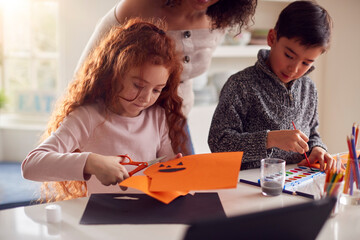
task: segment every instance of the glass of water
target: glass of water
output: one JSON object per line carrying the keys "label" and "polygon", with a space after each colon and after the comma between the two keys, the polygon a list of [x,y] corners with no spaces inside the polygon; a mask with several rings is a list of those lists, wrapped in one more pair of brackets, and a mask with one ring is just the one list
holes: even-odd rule
{"label": "glass of water", "polygon": [[284,187],[285,179],[285,160],[280,159],[276,158],[266,158],[261,160],[261,173],[260,177],[262,194],[266,196],[275,196],[280,195]]}

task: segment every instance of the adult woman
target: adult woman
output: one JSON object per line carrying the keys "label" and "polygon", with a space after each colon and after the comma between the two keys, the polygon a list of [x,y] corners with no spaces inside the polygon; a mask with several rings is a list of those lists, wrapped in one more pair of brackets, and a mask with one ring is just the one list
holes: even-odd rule
{"label": "adult woman", "polygon": [[246,26],[253,15],[257,4],[257,0],[151,0],[122,0],[113,8],[100,20],[81,57],[77,68],[79,68],[85,58],[100,39],[112,26],[122,24],[128,19],[138,17],[145,19],[154,18],[161,18],[168,24],[168,34],[175,40],[177,51],[182,52],[183,64],[183,71],[181,77],[181,83],[179,89],[179,94],[183,99],[183,105],[182,110],[184,115],[187,116],[193,104],[194,98],[192,87],[192,79],[204,73],[209,67],[212,53],[223,38],[226,28],[231,27],[237,27],[240,33],[243,26]]}

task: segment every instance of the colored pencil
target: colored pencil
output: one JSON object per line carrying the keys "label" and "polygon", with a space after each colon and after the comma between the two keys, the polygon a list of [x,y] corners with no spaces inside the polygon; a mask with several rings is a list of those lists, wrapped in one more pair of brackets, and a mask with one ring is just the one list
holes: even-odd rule
{"label": "colored pencil", "polygon": [[350,171],[349,183],[350,191],[350,195],[353,195],[353,188],[354,178],[353,173],[354,172]]}
{"label": "colored pencil", "polygon": [[309,194],[298,191],[295,191],[295,194],[300,196],[312,199],[314,199],[314,195]]}
{"label": "colored pencil", "polygon": [[[283,193],[295,196],[297,195],[300,196],[312,199],[314,199],[314,196],[310,194],[305,193],[297,191],[291,191],[284,189],[282,191]],[[239,183],[240,182],[254,186],[261,187],[261,184],[258,182],[254,182],[247,180],[243,179],[240,179]]]}
{"label": "colored pencil", "polygon": [[240,179],[240,182],[251,185],[260,187],[261,186],[260,183],[256,182],[249,181],[244,179]]}
{"label": "colored pencil", "polygon": [[355,136],[356,129],[355,131],[356,127],[355,128],[356,124],[357,123],[353,123],[352,130],[352,136]]}
{"label": "colored pencil", "polygon": [[[350,137],[347,137],[347,142],[349,150],[350,168],[350,170],[352,174],[352,180],[356,183],[358,190],[360,186],[359,184],[360,176],[360,171],[356,155],[355,142],[354,136],[352,136],[350,140]],[[350,188],[351,186],[351,181],[350,183]]]}
{"label": "colored pencil", "polygon": [[356,148],[355,139],[356,138],[352,137],[351,142],[351,146],[353,154],[351,155],[353,156],[352,160],[354,164],[356,176],[356,180],[357,188],[360,189],[359,187],[360,187],[359,183],[360,179],[360,171],[358,162]]}
{"label": "colored pencil", "polygon": [[357,125],[355,132],[355,147],[357,144],[358,137],[359,131],[359,125]]}
{"label": "colored pencil", "polygon": [[334,195],[333,193],[337,194],[336,193],[337,191],[340,186],[340,184],[336,184],[341,182],[343,178],[343,174],[341,171],[339,174],[335,173],[335,177],[336,176],[334,180],[330,186],[331,186],[331,187],[328,192],[329,197],[330,196]]}
{"label": "colored pencil", "polygon": [[[360,175],[359,165],[357,160],[360,158],[360,154],[358,158],[356,148],[358,138],[359,130],[359,125],[355,123],[353,125],[353,133],[351,139],[352,158],[354,161],[354,162],[357,175],[357,188],[360,189],[359,187]],[[356,124],[356,128],[355,126]]]}
{"label": "colored pencil", "polygon": [[329,178],[326,178],[325,186],[324,187],[324,191],[327,193],[329,193],[331,189],[332,184],[335,183],[336,176],[337,174],[329,170],[328,172],[327,170],[327,176],[328,174]]}
{"label": "colored pencil", "polygon": [[324,192],[328,191],[327,190],[328,184],[329,183],[331,178],[330,177],[330,170],[327,170],[326,173],[324,187]]}
{"label": "colored pencil", "polygon": [[351,166],[349,165],[351,165],[350,161],[350,157],[348,155],[347,165],[346,167],[344,181],[345,181],[344,186],[343,192],[344,194],[348,194],[349,186],[350,174],[350,170]]}

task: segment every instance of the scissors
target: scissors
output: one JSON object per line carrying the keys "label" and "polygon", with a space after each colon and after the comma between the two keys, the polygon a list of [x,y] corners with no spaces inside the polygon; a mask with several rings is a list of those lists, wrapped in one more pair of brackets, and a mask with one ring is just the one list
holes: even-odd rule
{"label": "scissors", "polygon": [[137,166],[137,168],[136,168],[130,172],[129,171],[129,176],[131,176],[136,173],[147,167],[152,165],[164,159],[167,156],[163,156],[147,162],[136,162],[131,159],[128,155],[118,155],[118,157],[122,157],[125,159],[119,164],[126,165],[130,165]]}

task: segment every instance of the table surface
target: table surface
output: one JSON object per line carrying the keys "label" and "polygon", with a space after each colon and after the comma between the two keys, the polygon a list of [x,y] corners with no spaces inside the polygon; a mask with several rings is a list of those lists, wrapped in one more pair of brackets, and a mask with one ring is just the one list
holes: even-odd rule
{"label": "table surface", "polygon": [[[0,211],[0,239],[4,240],[11,239],[67,239],[139,239],[172,239],[177,240],[182,239],[188,226],[183,224],[157,224],[135,225],[127,224],[115,225],[83,225],[79,224],[81,218],[89,198],[88,197],[71,200],[58,202],[62,209],[62,222],[55,224],[46,223],[45,206],[48,204],[41,204],[4,210]],[[299,196],[294,196],[287,194],[283,194],[273,197],[267,197],[262,195],[259,187],[254,186],[242,183],[238,183],[237,188],[217,190],[224,209],[227,216],[232,216],[302,203],[313,200]],[[341,205],[339,212],[336,216],[328,219],[318,236],[317,239],[331,240],[344,239],[358,239],[360,235],[360,206],[345,206]],[[240,171],[239,178],[256,181],[261,173],[259,169]],[[290,165],[287,168],[295,167]],[[302,223],[298,223],[300,228]]]}

